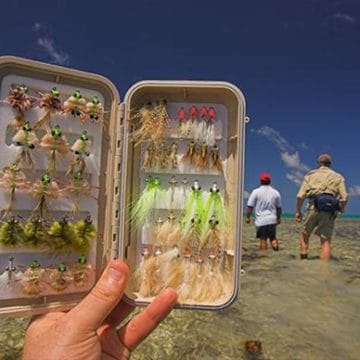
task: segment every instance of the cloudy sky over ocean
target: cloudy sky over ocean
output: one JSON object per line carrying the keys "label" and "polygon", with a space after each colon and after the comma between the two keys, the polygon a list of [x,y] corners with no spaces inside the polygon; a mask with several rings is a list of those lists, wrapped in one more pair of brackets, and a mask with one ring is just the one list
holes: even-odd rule
{"label": "cloudy sky over ocean", "polygon": [[358,0],[313,0],[291,1],[286,0],[226,1],[217,2],[184,0],[175,2],[159,0],[117,1],[43,1],[29,2],[16,0],[7,3],[0,25],[0,55],[15,55],[101,74],[113,80],[122,96],[134,82],[147,79],[192,80],[224,80],[234,83],[244,92],[247,102],[247,114],[252,118],[247,127],[246,152],[245,187],[248,193],[258,185],[258,175],[263,171],[271,172],[274,184],[282,193],[285,211],[293,212],[297,190],[304,174],[315,165],[318,154],[328,152],[333,156],[334,168],[344,175],[350,195],[348,213],[360,214],[360,172],[359,157],[360,105],[360,5]]}

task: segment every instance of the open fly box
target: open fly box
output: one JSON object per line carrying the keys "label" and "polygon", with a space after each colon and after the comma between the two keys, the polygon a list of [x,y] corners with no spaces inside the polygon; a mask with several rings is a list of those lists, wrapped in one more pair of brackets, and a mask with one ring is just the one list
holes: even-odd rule
{"label": "open fly box", "polygon": [[126,301],[136,305],[148,304],[164,287],[177,288],[179,308],[220,309],[231,304],[236,298],[239,286],[240,252],[244,174],[245,108],[244,97],[238,88],[226,82],[188,81],[142,81],[130,87],[122,103],[114,85],[107,79],[97,75],[19,58],[6,56],[0,58],[0,215],[0,315],[19,315],[69,309],[82,299],[94,284],[108,261],[116,256],[128,262],[131,275],[126,292]]}

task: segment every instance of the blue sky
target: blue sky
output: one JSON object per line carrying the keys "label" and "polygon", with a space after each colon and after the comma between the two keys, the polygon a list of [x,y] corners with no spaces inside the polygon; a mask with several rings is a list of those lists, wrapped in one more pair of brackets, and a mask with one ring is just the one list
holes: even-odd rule
{"label": "blue sky", "polygon": [[136,1],[13,1],[4,6],[0,29],[0,54],[20,56],[71,67],[104,75],[114,82],[122,95],[134,82],[147,79],[194,80],[223,80],[232,82],[241,88],[247,100],[247,114],[252,118],[247,128],[245,186],[247,192],[257,186],[259,172],[268,171],[273,175],[273,185],[281,191],[285,211],[293,212],[299,181],[308,169],[315,167],[318,154],[328,152],[333,155],[334,168],[345,176],[350,198],[347,213],[360,214],[360,163],[359,158],[360,100],[360,2],[356,0],[309,0],[195,1],[140,0]]}

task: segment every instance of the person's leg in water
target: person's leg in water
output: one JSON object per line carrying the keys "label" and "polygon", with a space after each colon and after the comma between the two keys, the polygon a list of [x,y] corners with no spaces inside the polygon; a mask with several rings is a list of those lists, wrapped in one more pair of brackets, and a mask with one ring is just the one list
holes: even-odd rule
{"label": "person's leg in water", "polygon": [[329,240],[325,238],[320,236],[321,246],[320,259],[323,260],[329,260],[331,256],[331,245]]}
{"label": "person's leg in water", "polygon": [[276,238],[272,239],[271,238],[270,243],[271,245],[273,250],[276,251],[280,250],[279,249],[278,242]]}
{"label": "person's leg in water", "polygon": [[320,237],[321,248],[320,255],[320,259],[326,261],[331,258],[331,240],[334,228],[335,221],[336,217],[336,214],[330,213],[320,213],[322,216],[321,221],[318,226],[315,233]]}
{"label": "person's leg in water", "polygon": [[267,238],[268,238],[265,231],[266,230],[266,226],[258,226],[256,229],[256,238],[260,239],[259,240],[259,249],[262,250],[267,250]]}
{"label": "person's leg in water", "polygon": [[272,249],[274,250],[272,251],[277,251],[279,250],[277,238],[276,233],[276,224],[273,224],[268,226],[268,235]]}
{"label": "person's leg in water", "polygon": [[267,250],[267,238],[260,238],[259,241],[260,239],[259,248],[261,250]]}
{"label": "person's leg in water", "polygon": [[303,259],[307,259],[308,254],[308,247],[310,235],[304,232],[302,232],[300,236],[300,258]]}

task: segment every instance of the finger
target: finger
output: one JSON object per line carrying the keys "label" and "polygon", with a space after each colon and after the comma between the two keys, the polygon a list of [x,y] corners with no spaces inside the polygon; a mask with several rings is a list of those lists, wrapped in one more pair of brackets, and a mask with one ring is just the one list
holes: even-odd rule
{"label": "finger", "polygon": [[91,291],[76,307],[65,315],[75,324],[78,330],[96,331],[97,329],[111,312],[119,301],[123,295],[129,275],[129,271],[127,265],[123,262],[119,260],[113,260],[108,265],[97,283]]}
{"label": "finger", "polygon": [[122,300],[120,300],[120,301],[106,319],[104,324],[109,325],[115,327],[121,323],[135,308],[135,306],[129,304]]}
{"label": "finger", "polygon": [[170,312],[177,302],[177,294],[175,290],[169,288],[160,293],[151,304],[148,305],[143,312],[135,316],[123,327],[119,331],[119,337],[122,344],[131,351],[135,349],[137,345],[141,343],[157,326]]}

